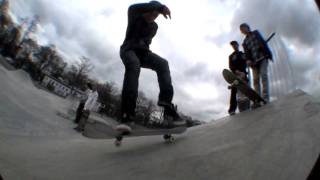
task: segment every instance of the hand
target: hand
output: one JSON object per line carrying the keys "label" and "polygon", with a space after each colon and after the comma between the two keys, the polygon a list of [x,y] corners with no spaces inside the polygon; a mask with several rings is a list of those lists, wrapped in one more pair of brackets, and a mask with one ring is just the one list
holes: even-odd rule
{"label": "hand", "polygon": [[249,61],[246,61],[248,66],[252,66],[254,64],[252,62],[248,60]]}
{"label": "hand", "polygon": [[171,20],[171,13],[168,7],[166,6],[165,5],[161,13],[167,20],[168,16]]}

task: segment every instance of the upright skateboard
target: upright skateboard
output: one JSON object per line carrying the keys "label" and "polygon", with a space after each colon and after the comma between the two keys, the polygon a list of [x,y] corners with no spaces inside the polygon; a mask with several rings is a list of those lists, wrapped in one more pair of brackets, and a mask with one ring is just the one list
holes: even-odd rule
{"label": "upright skateboard", "polygon": [[233,73],[229,70],[228,69],[224,69],[222,73],[225,80],[229,83],[231,88],[237,88],[241,93],[247,97],[256,104],[260,104],[261,102],[265,104],[266,104],[266,101],[251,88],[250,88],[248,84],[241,79],[239,78]]}

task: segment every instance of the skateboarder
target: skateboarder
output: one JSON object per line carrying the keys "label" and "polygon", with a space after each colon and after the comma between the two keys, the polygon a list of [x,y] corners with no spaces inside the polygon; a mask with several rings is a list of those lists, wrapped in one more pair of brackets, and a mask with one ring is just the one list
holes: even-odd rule
{"label": "skateboarder", "polygon": [[138,94],[138,83],[141,67],[150,69],[155,71],[157,74],[160,91],[158,102],[158,106],[162,106],[170,112],[171,116],[174,117],[173,125],[178,126],[185,125],[185,121],[182,120],[177,113],[172,102],[174,90],[172,85],[169,67],[167,60],[150,51],[149,47],[153,38],[157,32],[158,26],[155,20],[161,13],[166,19],[172,17],[168,7],[156,1],[151,1],[148,3],[140,3],[131,5],[128,10],[128,24],[125,39],[120,49],[120,56],[125,67],[125,72],[122,93],[122,115],[121,119],[122,123],[121,127],[125,127],[127,130],[131,130],[130,125],[134,118],[135,114],[136,102]]}
{"label": "skateboarder", "polygon": [[[244,53],[239,50],[239,45],[237,41],[231,41],[230,44],[234,50],[234,51],[229,57],[229,67],[232,72],[239,77],[245,81],[248,82],[247,71],[246,57]],[[230,115],[234,115],[237,108],[238,101],[239,99],[237,101],[237,89],[235,88],[231,88],[230,104],[228,112]]]}
{"label": "skateboarder", "polygon": [[[248,65],[251,67],[253,75],[253,79],[254,87],[255,91],[267,102],[269,102],[269,93],[268,66],[269,60],[272,60],[272,54],[266,42],[261,35],[258,30],[251,31],[250,27],[248,24],[244,23],[240,25],[240,31],[246,36],[244,40],[242,46],[243,44],[244,51],[248,60],[247,61]],[[261,89],[260,81],[261,80],[262,87]]]}
{"label": "skateboarder", "polygon": [[87,100],[85,102],[83,109],[79,118],[79,122],[77,127],[74,129],[81,132],[84,128],[85,122],[81,122],[83,121],[81,120],[83,115],[86,114],[86,116],[85,120],[89,118],[90,112],[91,111],[92,111],[98,99],[98,93],[96,88],[95,85],[88,83],[88,91],[89,89]]}

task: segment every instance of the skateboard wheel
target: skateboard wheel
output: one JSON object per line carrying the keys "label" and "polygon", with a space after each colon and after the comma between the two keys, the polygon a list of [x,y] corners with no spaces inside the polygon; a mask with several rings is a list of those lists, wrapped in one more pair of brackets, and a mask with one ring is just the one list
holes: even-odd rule
{"label": "skateboard wheel", "polygon": [[114,143],[116,147],[120,147],[122,143],[122,141],[117,140],[116,139]]}
{"label": "skateboard wheel", "polygon": [[172,143],[176,140],[175,139],[172,135],[169,139],[169,142]]}
{"label": "skateboard wheel", "polygon": [[172,136],[167,134],[162,137],[166,140],[170,138]]}
{"label": "skateboard wheel", "polygon": [[117,138],[116,136],[116,139],[114,143],[116,147],[120,147],[121,146],[123,137],[122,136],[118,136]]}
{"label": "skateboard wheel", "polygon": [[165,141],[170,143],[174,142],[175,138],[171,135],[165,135],[163,136]]}

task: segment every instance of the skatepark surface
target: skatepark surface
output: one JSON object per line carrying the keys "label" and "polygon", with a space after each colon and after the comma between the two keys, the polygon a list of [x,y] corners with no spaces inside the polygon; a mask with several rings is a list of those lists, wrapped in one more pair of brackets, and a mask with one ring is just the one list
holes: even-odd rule
{"label": "skatepark surface", "polygon": [[69,100],[61,98],[41,89],[36,88],[26,73],[22,71],[9,71],[0,64],[0,82],[1,86],[0,97],[0,172],[4,180],[106,180],[124,180],[128,179],[147,180],[187,180],[209,179],[226,180],[305,180],[315,163],[320,151],[320,104],[307,94],[302,91],[298,90],[289,95],[256,110],[246,112],[230,117],[226,117],[214,122],[192,128],[177,138],[174,144],[164,143],[162,136],[143,137],[124,139],[123,146],[119,148],[115,147],[112,140],[96,140],[86,138],[73,130],[74,125],[71,119],[67,119],[57,115],[57,112],[66,112],[71,104]]}

